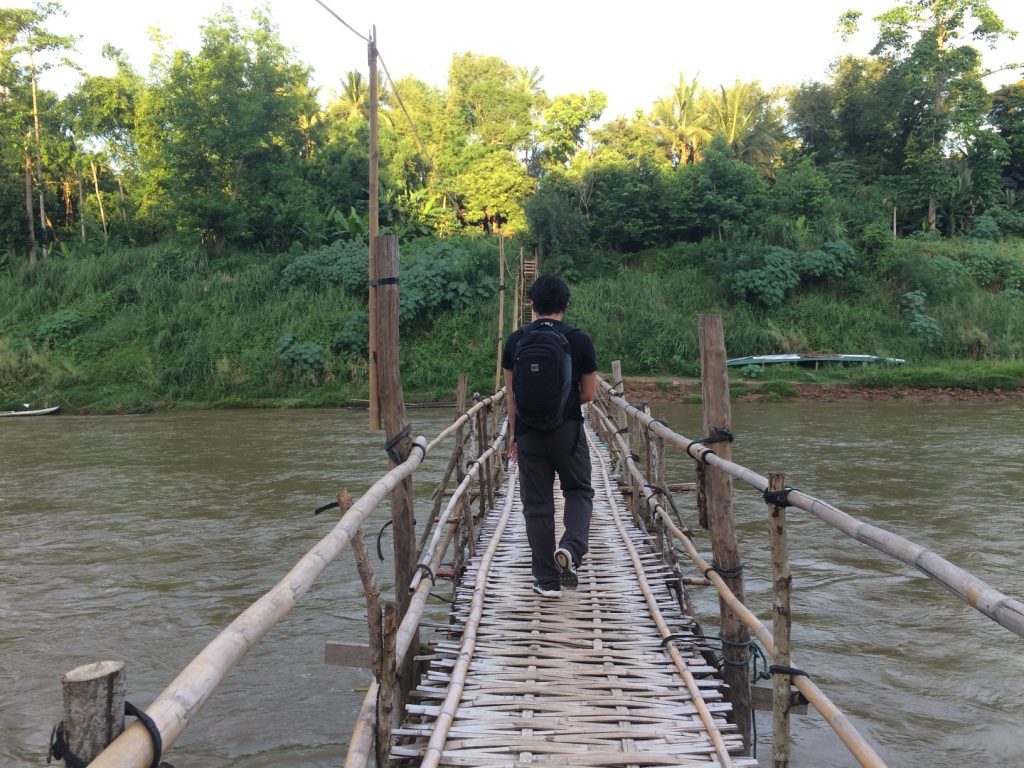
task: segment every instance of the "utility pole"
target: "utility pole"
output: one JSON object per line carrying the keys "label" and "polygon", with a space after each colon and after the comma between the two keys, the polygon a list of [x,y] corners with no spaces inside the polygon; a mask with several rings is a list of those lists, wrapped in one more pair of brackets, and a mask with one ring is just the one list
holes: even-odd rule
{"label": "utility pole", "polygon": [[377,349],[377,294],[375,256],[379,231],[379,216],[378,189],[379,185],[378,106],[378,77],[376,37],[375,25],[371,30],[368,45],[369,83],[368,105],[369,111],[369,195],[368,206],[369,228],[369,289],[368,304],[369,326],[368,346],[369,354],[369,427],[371,431],[381,431],[380,406],[378,388]]}

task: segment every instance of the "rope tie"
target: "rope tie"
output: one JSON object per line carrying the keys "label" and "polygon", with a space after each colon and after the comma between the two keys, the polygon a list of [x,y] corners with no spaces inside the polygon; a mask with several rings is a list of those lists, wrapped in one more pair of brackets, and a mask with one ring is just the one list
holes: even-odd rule
{"label": "rope tie", "polygon": [[791,506],[788,496],[791,491],[800,490],[790,486],[786,486],[778,491],[773,491],[766,489],[763,493],[763,499],[767,504],[778,507],[787,507]]}
{"label": "rope tie", "polygon": [[[80,757],[72,752],[68,743],[64,722],[62,721],[51,731],[49,750],[47,756],[47,764],[51,764],[52,759],[62,760],[73,768],[87,768],[88,763]],[[163,748],[161,734],[154,721],[142,710],[138,708],[129,701],[124,701],[124,715],[136,718],[145,728],[150,737],[153,749],[153,757],[149,768],[174,768],[167,763],[161,763]]]}
{"label": "rope tie", "polygon": [[421,563],[417,565],[416,572],[423,571],[427,576],[430,580],[432,585],[436,585],[436,577],[434,573],[427,564]]}
{"label": "rope tie", "polygon": [[408,437],[411,433],[411,424],[406,423],[404,427],[385,444],[385,451],[393,463],[397,465],[402,463],[403,459],[396,449],[399,442]]}
{"label": "rope tie", "polygon": [[628,434],[630,430],[628,426],[623,426],[614,432],[614,434]]}
{"label": "rope tie", "polygon": [[733,568],[725,569],[721,568],[717,563],[713,563],[703,571],[704,578],[708,578],[709,573],[714,572],[723,578],[730,578],[738,576],[742,574],[744,567],[743,562]]}

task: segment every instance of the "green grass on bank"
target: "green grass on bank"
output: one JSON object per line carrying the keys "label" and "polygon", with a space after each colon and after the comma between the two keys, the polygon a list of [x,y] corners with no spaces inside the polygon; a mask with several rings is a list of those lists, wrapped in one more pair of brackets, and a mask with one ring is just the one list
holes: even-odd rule
{"label": "green grass on bank", "polygon": [[[26,403],[63,405],[66,410],[90,413],[140,412],[175,407],[308,407],[348,405],[368,399],[364,259],[359,245],[288,254],[233,253],[214,258],[202,251],[168,244],[57,258],[35,265],[10,263],[0,271],[0,410]],[[817,371],[786,365],[730,372],[734,382],[777,398],[792,397],[790,381],[870,387],[949,387],[988,391],[1024,389],[1024,294],[990,277],[981,244],[909,243],[889,259],[842,282],[804,285],[782,302],[767,306],[739,301],[730,291],[726,264],[681,249],[638,256],[634,263],[574,279],[569,321],[586,329],[595,341],[601,371],[620,359],[626,375],[693,377],[699,375],[698,314],[721,314],[729,356],[791,352],[863,353],[906,358],[905,366],[825,366]],[[489,392],[493,388],[498,344],[496,254],[494,243],[479,240],[414,243],[403,250],[401,364],[407,402],[450,400],[460,372],[470,375],[470,391]],[[1024,263],[1024,245],[992,245],[1002,263]],[[508,295],[506,333],[510,330],[512,295]]]}

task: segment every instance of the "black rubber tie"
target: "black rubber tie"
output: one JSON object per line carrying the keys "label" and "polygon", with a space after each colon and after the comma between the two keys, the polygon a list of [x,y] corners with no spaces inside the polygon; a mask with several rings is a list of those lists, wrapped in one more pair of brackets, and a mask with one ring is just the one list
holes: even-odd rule
{"label": "black rubber tie", "polygon": [[399,284],[399,277],[388,277],[369,280],[369,287],[377,287],[387,285],[395,285]]}
{"label": "black rubber tie", "polygon": [[773,674],[782,674],[792,676],[802,676],[810,679],[809,675],[804,671],[800,669],[787,666],[777,665],[770,665],[768,671]]}
{"label": "black rubber tie", "polygon": [[421,563],[417,565],[416,572],[424,571],[431,581],[432,585],[436,585],[436,579],[435,575],[428,565]]}
{"label": "black rubber tie", "polygon": [[790,486],[786,486],[778,491],[767,489],[763,492],[763,498],[766,503],[778,507],[789,507],[791,504],[788,499],[789,493],[797,489]]}
{"label": "black rubber tie", "polygon": [[386,442],[385,447],[385,451],[391,460],[397,465],[403,463],[403,459],[398,452],[396,448],[399,442],[410,435],[411,431],[411,424],[407,423],[396,435]]}
{"label": "black rubber tie", "polygon": [[129,716],[134,717],[145,727],[151,738],[154,753],[150,768],[159,768],[162,755],[162,736],[154,721],[142,710],[136,707],[127,700],[124,702],[125,714]]}

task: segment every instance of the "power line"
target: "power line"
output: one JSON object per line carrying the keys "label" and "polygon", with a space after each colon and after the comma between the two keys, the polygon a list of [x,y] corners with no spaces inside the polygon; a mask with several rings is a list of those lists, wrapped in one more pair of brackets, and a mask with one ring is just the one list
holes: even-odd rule
{"label": "power line", "polygon": [[373,41],[355,29],[343,19],[321,0],[314,0],[318,4],[357,36],[369,44]]}

